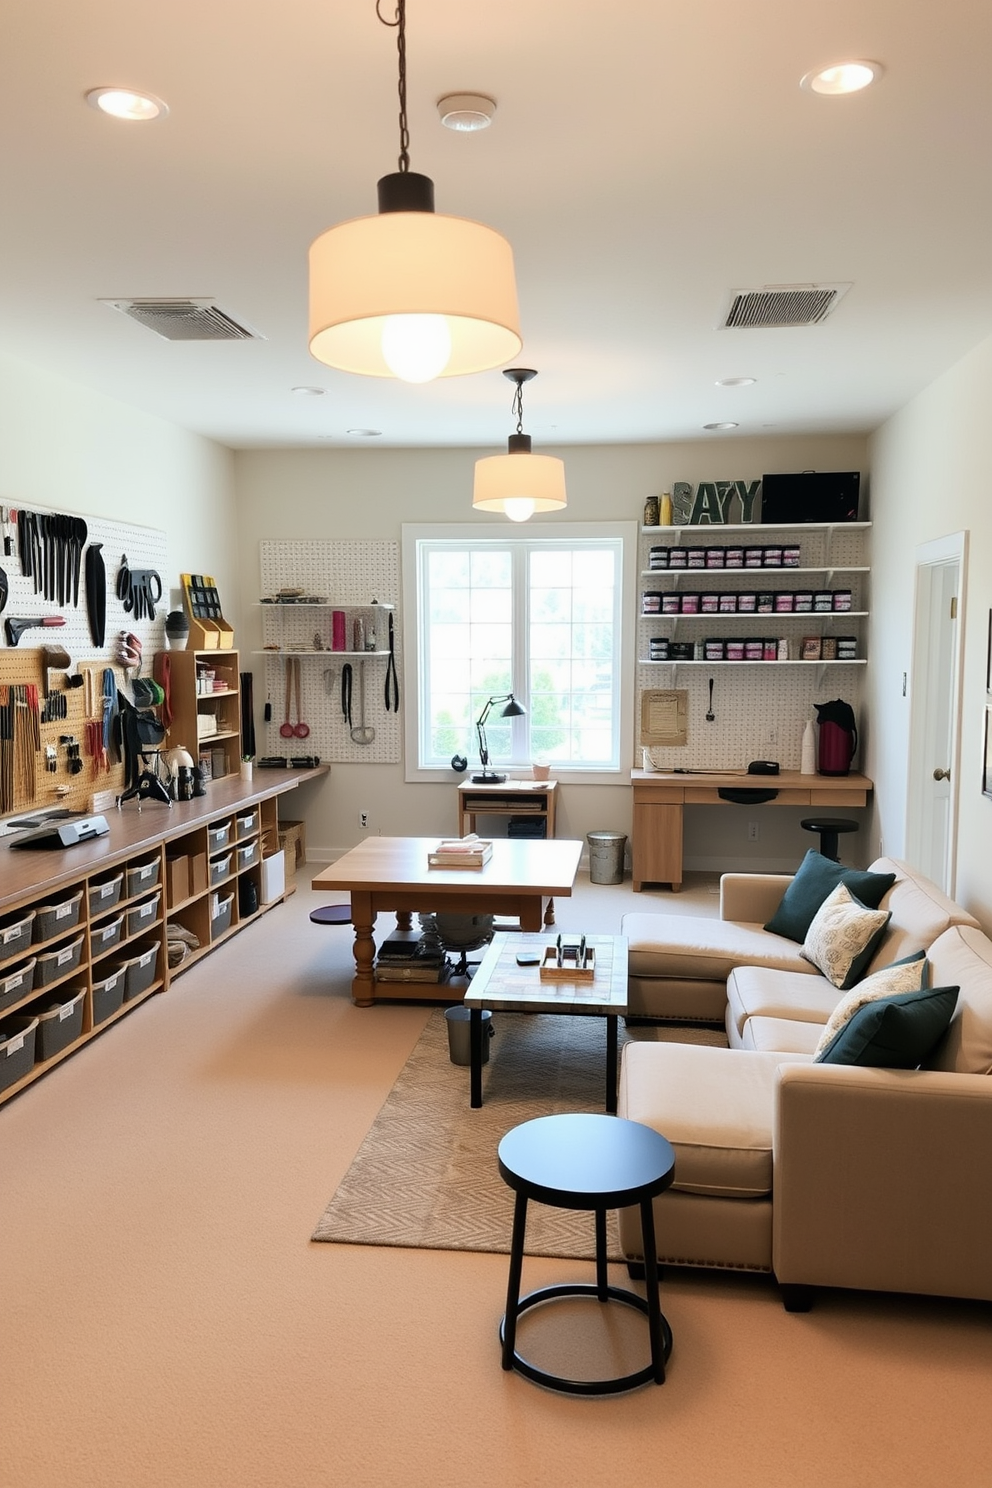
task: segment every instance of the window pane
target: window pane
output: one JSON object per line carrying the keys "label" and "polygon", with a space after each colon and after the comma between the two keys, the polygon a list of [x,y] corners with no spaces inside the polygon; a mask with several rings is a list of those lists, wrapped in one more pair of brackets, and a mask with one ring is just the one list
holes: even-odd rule
{"label": "window pane", "polygon": [[469,553],[443,549],[430,551],[428,565],[428,577],[432,593],[439,589],[467,587],[469,582]]}
{"label": "window pane", "polygon": [[471,582],[473,587],[510,589],[512,581],[512,562],[510,550],[488,549],[474,549],[470,555]]}

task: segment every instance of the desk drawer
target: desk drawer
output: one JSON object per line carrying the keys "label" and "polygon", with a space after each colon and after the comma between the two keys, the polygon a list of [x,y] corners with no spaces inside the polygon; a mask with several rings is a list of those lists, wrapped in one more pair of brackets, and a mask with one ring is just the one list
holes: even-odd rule
{"label": "desk drawer", "polygon": [[644,805],[681,803],[686,796],[686,788],[680,785],[650,786],[635,782],[633,789],[634,793],[633,797],[635,805]]}
{"label": "desk drawer", "polygon": [[811,789],[809,797],[811,805],[823,807],[864,807],[866,803],[866,792],[853,787],[841,790]]}

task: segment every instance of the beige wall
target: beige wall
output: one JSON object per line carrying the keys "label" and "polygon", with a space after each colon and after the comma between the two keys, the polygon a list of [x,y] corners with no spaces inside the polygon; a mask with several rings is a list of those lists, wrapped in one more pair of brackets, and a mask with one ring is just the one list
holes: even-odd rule
{"label": "beige wall", "polygon": [[157,528],[167,533],[169,565],[162,583],[176,589],[181,571],[207,572],[218,579],[225,606],[235,623],[239,614],[238,573],[232,536],[235,524],[232,453],[213,442],[25,364],[0,356],[0,499],[6,504],[45,507]]}
{"label": "beige wall", "polygon": [[[471,515],[471,492],[474,460],[492,450],[450,449],[412,450],[363,449],[352,451],[242,451],[236,455],[239,561],[246,607],[240,645],[247,653],[260,645],[260,617],[247,606],[258,586],[258,543],[264,539],[399,539],[403,522],[454,522],[471,519],[503,531],[505,520]],[[665,445],[541,447],[565,458],[569,505],[566,520],[638,519],[646,497],[670,487],[673,481],[755,477],[772,470],[867,469],[867,444],[861,437],[826,437],[804,439],[712,440]],[[358,809],[370,806],[373,826],[385,834],[432,834],[455,830],[454,773],[450,785],[405,783],[402,765],[338,765],[307,811],[308,852],[316,859],[329,858],[359,841]],[[805,847],[796,811],[780,809],[763,817],[760,854],[746,840],[746,820],[734,809],[694,811],[687,817],[686,866],[783,868],[794,864]],[[630,832],[630,787],[626,785],[564,786],[557,833],[581,838],[594,828]]]}
{"label": "beige wall", "polygon": [[889,854],[902,855],[905,843],[909,698],[902,698],[902,675],[911,672],[914,570],[917,546],[964,529],[969,533],[968,585],[965,599],[959,826],[956,897],[988,926],[992,926],[992,872],[989,849],[992,826],[992,800],[982,796],[981,782],[988,626],[992,597],[992,519],[990,515],[988,430],[992,391],[992,338],[981,344],[880,428],[870,442],[874,520],[873,601],[868,670],[868,769],[878,782],[875,823],[877,838]]}

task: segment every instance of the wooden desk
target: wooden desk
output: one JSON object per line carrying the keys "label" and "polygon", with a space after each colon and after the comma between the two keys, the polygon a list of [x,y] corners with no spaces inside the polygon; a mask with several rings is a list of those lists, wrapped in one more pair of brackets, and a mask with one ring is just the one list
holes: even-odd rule
{"label": "wooden desk", "polygon": [[645,882],[669,883],[675,892],[680,891],[683,874],[683,812],[686,805],[734,805],[721,799],[719,789],[775,789],[778,794],[774,800],[761,805],[821,808],[864,807],[873,788],[871,780],[857,773],[844,776],[808,776],[796,771],[782,771],[778,776],[747,776],[737,772],[688,774],[634,770],[631,775],[634,794],[632,839],[633,889],[640,892]]}
{"label": "wooden desk", "polygon": [[476,815],[515,815],[542,818],[546,820],[546,838],[553,838],[555,834],[555,816],[558,782],[554,780],[541,781],[509,780],[503,784],[474,784],[470,781],[461,782],[458,787],[459,836],[476,831]]}
{"label": "wooden desk", "polygon": [[[314,889],[346,890],[350,892],[356,968],[352,986],[353,999],[358,1006],[371,1006],[376,1000],[373,929],[378,911],[395,911],[398,929],[410,929],[413,911],[504,915],[518,920],[525,931],[539,931],[542,927],[544,901],[563,896],[570,897],[583,843],[575,841],[494,840],[492,857],[481,870],[429,868],[428,853],[437,846],[437,838],[374,837],[369,837],[311,880]],[[388,983],[389,998],[421,1000],[431,995],[429,983]]]}

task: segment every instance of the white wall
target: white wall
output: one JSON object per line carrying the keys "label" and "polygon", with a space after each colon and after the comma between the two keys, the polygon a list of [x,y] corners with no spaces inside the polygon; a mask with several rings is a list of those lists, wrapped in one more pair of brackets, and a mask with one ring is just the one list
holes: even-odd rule
{"label": "white wall", "polygon": [[[216,443],[28,365],[0,355],[0,501],[16,508],[37,506],[158,528],[168,535],[168,572],[162,575],[165,588],[177,588],[181,571],[206,572],[218,579],[223,604],[236,624],[240,614],[234,535],[233,453]],[[108,573],[120,556],[107,554]]]}
{"label": "white wall", "polygon": [[[246,607],[239,643],[246,654],[260,645],[260,617],[247,606],[258,586],[258,543],[264,539],[400,539],[402,522],[448,522],[474,520],[504,529],[504,518],[471,517],[471,494],[474,460],[493,450],[447,449],[415,450],[363,449],[352,451],[242,451],[236,455],[239,561]],[[867,469],[867,444],[860,436],[802,439],[724,439],[663,445],[542,447],[542,451],[565,458],[569,505],[564,520],[640,519],[645,498],[671,487],[672,481],[756,477],[769,470]],[[405,784],[401,765],[336,765],[307,812],[307,847],[314,859],[326,859],[353,845],[363,835],[356,820],[359,806],[372,806],[372,826],[387,834],[431,835],[455,830],[455,774],[450,785]],[[781,808],[765,816],[759,854],[746,841],[746,820],[728,808],[687,814],[686,866],[776,867],[794,865],[807,846],[798,827],[799,812]],[[580,837],[597,828],[630,832],[631,794],[629,785],[565,786],[559,810],[558,835]],[[732,748],[733,719],[727,719],[728,749]]]}
{"label": "white wall", "polygon": [[988,846],[992,829],[992,801],[981,792],[988,625],[992,598],[992,519],[989,502],[989,410],[992,405],[992,339],[988,339],[926,389],[877,431],[870,442],[873,501],[873,613],[870,636],[867,714],[870,720],[866,769],[877,780],[875,826],[878,839],[890,855],[901,856],[905,845],[909,697],[902,698],[902,675],[911,672],[914,572],[917,546],[962,529],[971,534],[964,618],[964,673],[961,722],[961,772],[956,897],[988,926],[992,926],[992,871]]}

